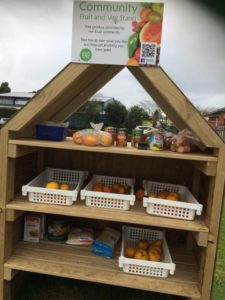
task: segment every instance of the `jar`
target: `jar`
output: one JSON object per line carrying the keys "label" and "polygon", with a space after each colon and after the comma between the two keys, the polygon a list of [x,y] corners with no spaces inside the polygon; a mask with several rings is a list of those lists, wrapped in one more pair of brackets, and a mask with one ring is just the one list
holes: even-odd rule
{"label": "jar", "polygon": [[125,128],[119,128],[118,131],[116,141],[116,146],[121,147],[126,147],[127,145],[127,129]]}
{"label": "jar", "polygon": [[51,217],[53,218],[49,218],[48,223],[48,232],[47,230],[48,239],[54,241],[63,241],[67,240],[68,235],[70,228],[69,223],[67,219],[63,218]]}
{"label": "jar", "polygon": [[105,131],[111,134],[112,136],[112,144],[113,146],[116,139],[116,127],[105,127],[104,130]]}
{"label": "jar", "polygon": [[137,147],[137,144],[141,141],[142,131],[143,130],[139,129],[136,128],[132,130],[131,146],[136,147]]}

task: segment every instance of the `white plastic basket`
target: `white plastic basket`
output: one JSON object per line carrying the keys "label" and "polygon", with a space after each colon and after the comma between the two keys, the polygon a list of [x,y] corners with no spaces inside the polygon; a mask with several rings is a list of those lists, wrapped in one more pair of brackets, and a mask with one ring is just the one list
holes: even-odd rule
{"label": "white plastic basket", "polygon": [[150,193],[158,193],[162,192],[166,190],[170,192],[177,192],[180,194],[181,200],[177,201],[173,201],[169,200],[156,198],[152,197],[144,197],[143,201],[143,205],[146,209],[147,213],[154,215],[189,220],[193,220],[195,216],[195,212],[197,215],[201,215],[203,207],[194,197],[188,189],[187,187],[179,185],[149,181],[143,180],[143,186],[145,191],[145,195],[148,195]]}
{"label": "white plastic basket", "polygon": [[[104,208],[116,209],[121,210],[129,210],[130,205],[134,205],[135,201],[134,188],[134,184],[135,180],[134,179],[115,177],[98,175],[94,175],[92,179],[85,188],[81,190],[80,197],[81,195],[81,200],[85,200],[85,204],[88,206]],[[114,183],[122,184],[125,185],[125,184],[131,187],[129,194],[123,194],[111,193],[92,191],[92,186],[96,183],[101,183],[106,184],[110,186]]]}
{"label": "white plastic basket", "polygon": [[[77,199],[78,194],[83,184],[84,179],[87,177],[87,172],[83,171],[69,170],[64,169],[46,168],[46,170],[44,171],[26,185],[22,186],[22,195],[25,196],[28,194],[28,200],[32,202],[53,204],[64,205],[72,205]],[[70,190],[66,190],[45,188],[44,187],[49,181],[54,181],[60,184],[65,183],[69,184]]]}
{"label": "white plastic basket", "polygon": [[[177,266],[173,262],[166,242],[165,235],[163,231],[154,230],[139,228],[135,227],[123,226],[122,241],[121,251],[119,259],[119,267],[123,269],[124,272],[139,275],[158,277],[164,278],[168,277],[169,274],[173,275]],[[124,254],[125,248],[128,246],[135,246],[136,242],[141,239],[145,239],[150,243],[157,239],[162,240],[162,262],[156,262],[137,259],[129,258],[125,257]]]}

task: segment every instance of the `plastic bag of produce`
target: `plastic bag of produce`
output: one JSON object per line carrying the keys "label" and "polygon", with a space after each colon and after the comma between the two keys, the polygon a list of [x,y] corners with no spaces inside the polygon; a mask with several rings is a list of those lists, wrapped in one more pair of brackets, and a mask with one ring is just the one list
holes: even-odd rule
{"label": "plastic bag of produce", "polygon": [[73,134],[73,139],[74,143],[89,146],[95,146],[99,145],[104,146],[110,146],[112,145],[112,141],[113,139],[111,133],[106,132],[101,130],[103,126],[103,123],[96,124],[92,123],[90,123],[90,124],[92,128],[90,129],[86,129],[78,131]]}

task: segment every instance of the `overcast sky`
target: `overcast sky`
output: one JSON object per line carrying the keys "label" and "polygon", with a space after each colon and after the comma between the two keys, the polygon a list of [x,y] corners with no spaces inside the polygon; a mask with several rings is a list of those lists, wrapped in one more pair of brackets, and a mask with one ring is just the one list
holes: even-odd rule
{"label": "overcast sky", "polygon": [[[12,91],[24,92],[40,89],[66,65],[71,61],[72,15],[73,0],[0,0],[0,82],[8,81]],[[216,108],[225,107],[225,21],[204,7],[200,6],[197,1],[185,0],[164,0],[165,5],[161,57],[160,64],[168,74],[195,106]],[[150,98],[128,71],[125,69],[101,90],[107,96],[112,96],[121,101],[128,107]]]}

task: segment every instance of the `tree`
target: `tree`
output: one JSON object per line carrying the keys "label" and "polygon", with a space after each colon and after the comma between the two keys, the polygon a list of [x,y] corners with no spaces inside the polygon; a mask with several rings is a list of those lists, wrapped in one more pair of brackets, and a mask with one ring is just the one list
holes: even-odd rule
{"label": "tree", "polygon": [[120,127],[124,127],[126,118],[127,116],[127,111],[126,106],[123,105],[120,101],[116,100],[114,100],[114,101],[108,104],[105,109],[105,116],[106,120],[105,125],[107,126]]}
{"label": "tree", "polygon": [[80,107],[77,111],[77,112],[81,113],[94,114],[98,114],[99,112],[99,103],[96,101],[89,101],[87,102]]}
{"label": "tree", "polygon": [[128,110],[128,115],[125,123],[127,128],[131,131],[134,128],[139,125],[142,125],[142,122],[145,120],[149,120],[149,116],[147,112],[141,107],[137,105],[133,106]]}
{"label": "tree", "polygon": [[7,93],[11,92],[11,88],[9,87],[9,83],[7,82],[2,82],[0,86],[0,93]]}
{"label": "tree", "polygon": [[90,128],[90,122],[97,123],[99,123],[103,121],[103,115],[100,114],[99,109],[99,103],[96,101],[88,101],[83,105],[74,113],[72,114],[68,120],[70,124],[69,126],[70,128],[81,129]]}
{"label": "tree", "polygon": [[2,107],[0,107],[0,117],[3,118],[9,118],[18,111],[16,108]]}

